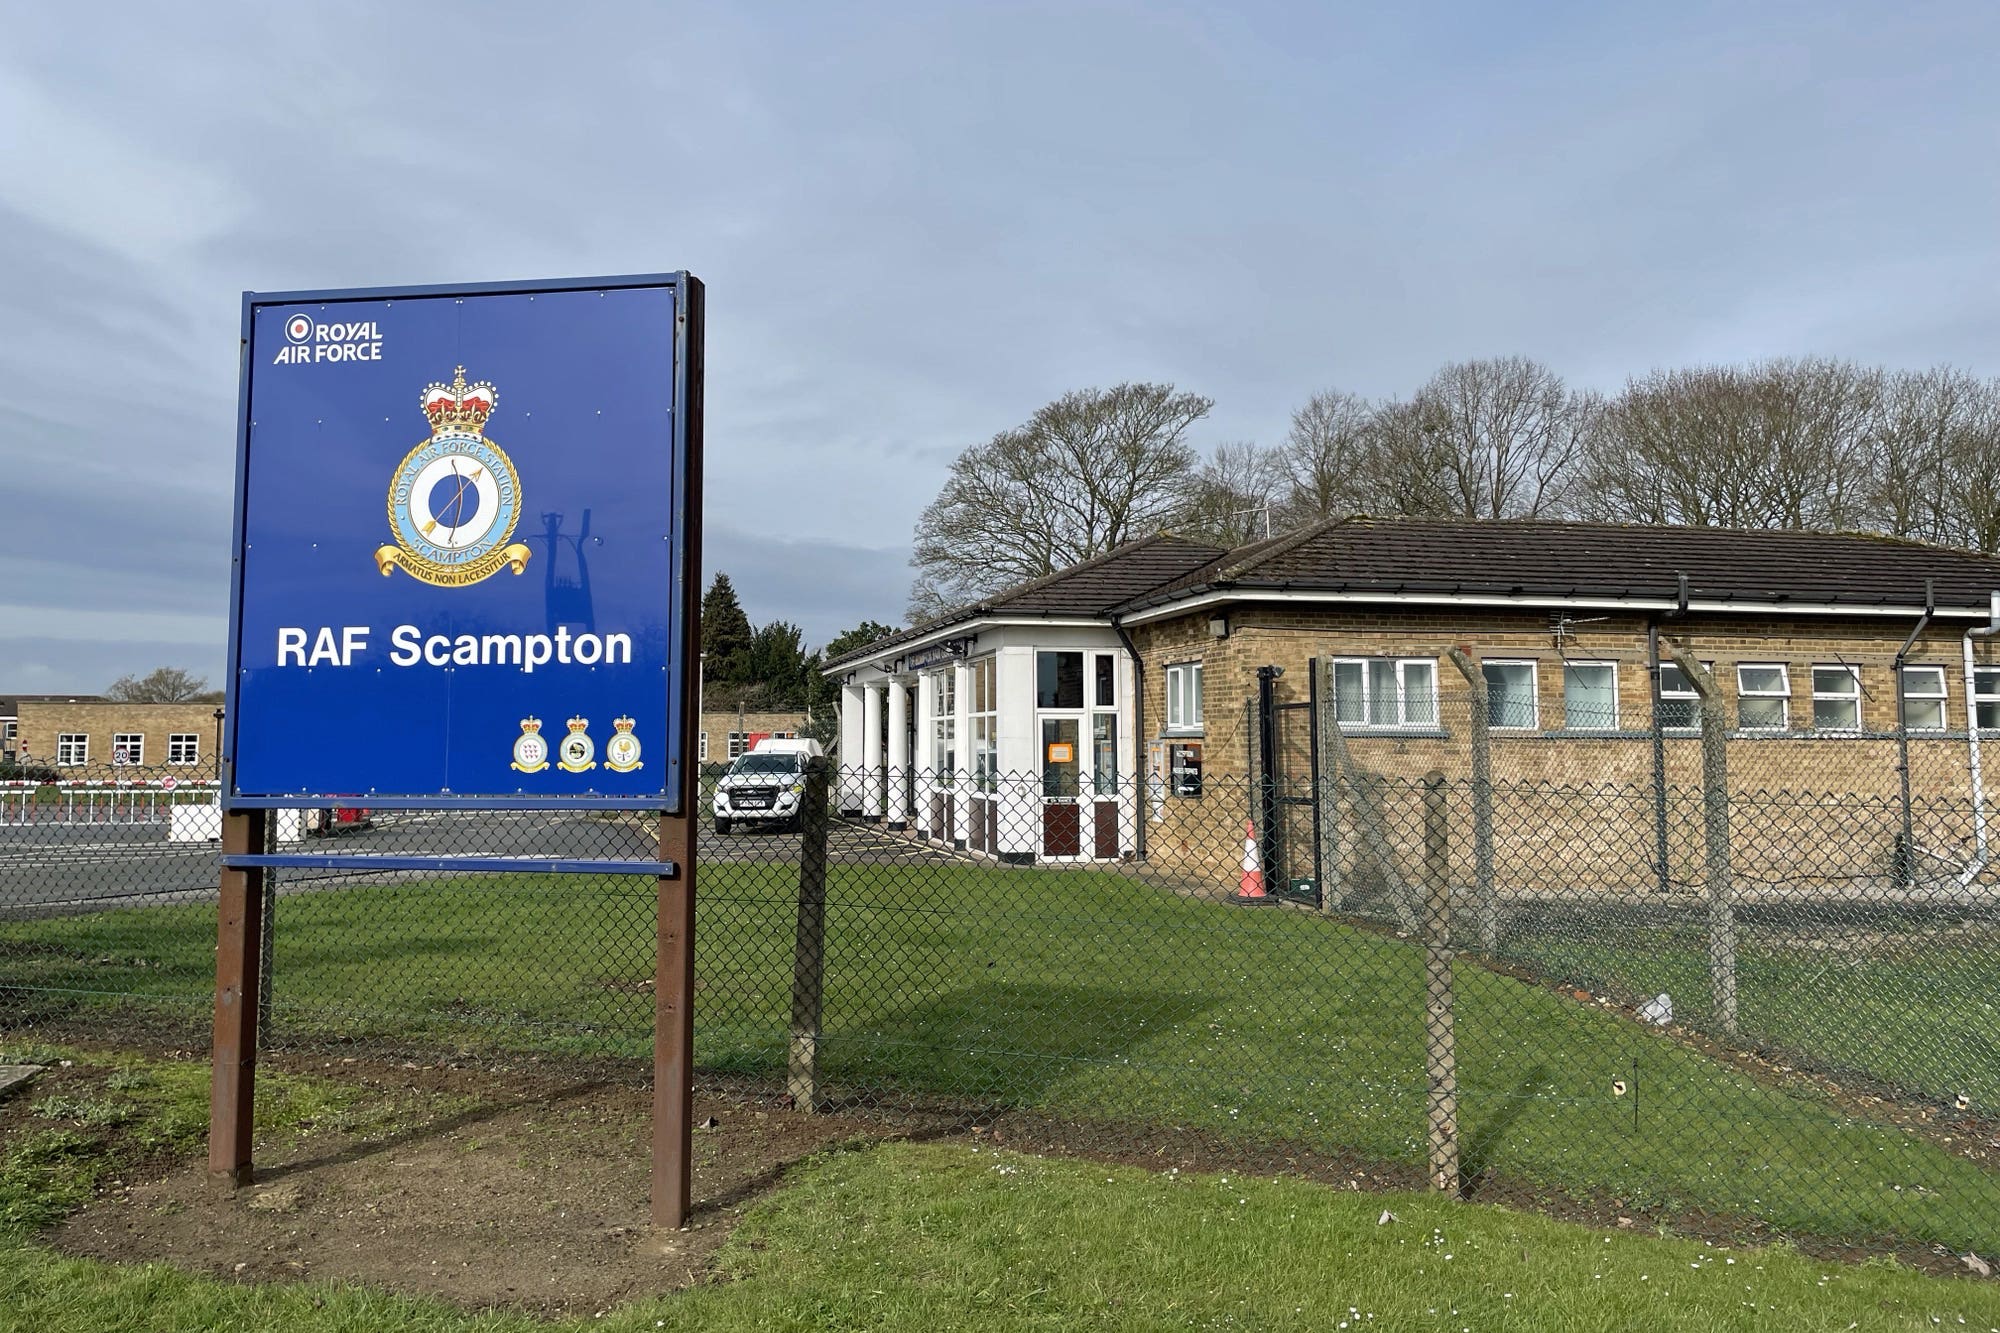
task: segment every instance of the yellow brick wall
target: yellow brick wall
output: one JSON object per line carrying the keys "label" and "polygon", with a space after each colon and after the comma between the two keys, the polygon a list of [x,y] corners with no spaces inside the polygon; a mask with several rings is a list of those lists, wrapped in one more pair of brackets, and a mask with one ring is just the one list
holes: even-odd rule
{"label": "yellow brick wall", "polygon": [[143,763],[147,769],[167,769],[169,735],[192,732],[197,739],[197,761],[189,770],[207,777],[215,772],[216,703],[142,704],[110,702],[22,702],[19,707],[19,742],[26,763],[53,765],[56,758],[58,736],[67,733],[89,736],[89,770],[111,770],[115,734],[136,733],[143,735]]}
{"label": "yellow brick wall", "polygon": [[[1148,739],[1165,735],[1165,667],[1200,660],[1204,667],[1203,798],[1168,797],[1163,819],[1148,825],[1153,857],[1225,883],[1238,874],[1242,820],[1248,812],[1249,711],[1260,665],[1282,666],[1275,694],[1280,702],[1305,700],[1315,656],[1420,657],[1436,661],[1441,726],[1432,735],[1356,735],[1346,742],[1356,768],[1384,780],[1371,798],[1375,823],[1415,839],[1420,832],[1421,778],[1434,768],[1456,782],[1469,780],[1471,687],[1443,655],[1456,645],[1473,657],[1536,660],[1539,728],[1492,731],[1492,776],[1501,790],[1495,806],[1496,878],[1525,886],[1573,880],[1584,864],[1607,886],[1642,888],[1656,873],[1658,835],[1646,625],[1642,617],[1579,616],[1557,628],[1548,613],[1240,606],[1231,610],[1228,637],[1214,638],[1206,612],[1129,630],[1144,663],[1144,730]],[[1900,824],[1894,656],[1912,626],[1907,620],[1795,621],[1709,617],[1670,622],[1662,629],[1701,661],[1712,662],[1732,729],[1737,719],[1736,665],[1775,662],[1789,667],[1789,726],[1784,733],[1735,733],[1727,746],[1737,862],[1745,874],[1776,882],[1800,868],[1887,858]],[[1947,734],[1910,740],[1910,777],[1918,845],[1946,857],[1967,854],[1969,778],[1959,634],[1957,625],[1932,628],[1911,649],[1910,664],[1945,666]],[[1697,737],[1677,733],[1664,741],[1671,874],[1679,881],[1699,878],[1701,749]],[[1620,732],[1608,735],[1562,732],[1564,659],[1616,662]],[[1810,668],[1842,663],[1860,668],[1862,735],[1815,733]],[[1470,861],[1470,838],[1454,840],[1454,864]],[[2000,739],[1990,745],[1988,769],[2000,769]],[[1995,654],[1980,644],[1975,659],[1986,665]],[[1307,714],[1291,715],[1302,742]],[[1303,756],[1290,767],[1302,778]]]}

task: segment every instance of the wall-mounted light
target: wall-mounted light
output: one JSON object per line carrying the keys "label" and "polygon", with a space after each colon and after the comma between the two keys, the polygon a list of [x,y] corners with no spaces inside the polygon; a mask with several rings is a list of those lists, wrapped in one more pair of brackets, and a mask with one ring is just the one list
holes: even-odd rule
{"label": "wall-mounted light", "polygon": [[1223,639],[1228,637],[1229,631],[1229,624],[1226,615],[1219,614],[1211,616],[1208,622],[1209,632],[1214,639]]}

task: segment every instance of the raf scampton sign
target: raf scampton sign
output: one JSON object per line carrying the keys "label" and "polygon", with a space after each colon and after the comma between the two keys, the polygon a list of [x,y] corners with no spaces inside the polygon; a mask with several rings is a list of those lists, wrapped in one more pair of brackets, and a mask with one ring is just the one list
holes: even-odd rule
{"label": "raf scampton sign", "polygon": [[679,707],[687,656],[680,587],[688,566],[690,430],[699,433],[700,284],[677,274],[501,286],[245,294],[225,772],[227,803],[241,807],[312,804],[531,806],[590,804],[675,810],[687,723]]}

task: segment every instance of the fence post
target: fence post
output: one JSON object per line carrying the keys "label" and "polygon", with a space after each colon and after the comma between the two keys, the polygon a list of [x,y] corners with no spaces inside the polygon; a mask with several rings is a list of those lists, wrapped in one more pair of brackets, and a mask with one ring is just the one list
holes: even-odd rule
{"label": "fence post", "polygon": [[1737,1037],[1737,933],[1733,910],[1730,811],[1727,760],[1727,720],[1722,692],[1711,674],[1679,644],[1663,636],[1661,640],[1700,698],[1705,862],[1708,902],[1711,999],[1715,1022],[1722,1035]]}
{"label": "fence post", "polygon": [[808,761],[800,816],[803,835],[800,864],[791,1009],[791,1031],[788,1059],[788,1088],[794,1108],[811,1114],[820,1106],[818,1054],[822,1018],[829,777],[827,760],[816,758]]}
{"label": "fence post", "polygon": [[1331,658],[1319,658],[1312,660],[1318,708],[1314,719],[1320,770],[1312,776],[1317,786],[1318,831],[1321,909],[1326,912],[1337,912],[1343,907],[1344,895],[1340,855],[1342,768],[1343,750]]}
{"label": "fence post", "polygon": [[[218,910],[218,937],[211,1062],[211,1092],[208,1168],[211,1181],[231,1190],[253,1181],[252,1145],[262,913],[265,906],[265,871],[260,868],[221,870]],[[249,854],[262,851],[269,811],[240,810],[224,814],[220,840],[224,854]]]}
{"label": "fence post", "polygon": [[1453,647],[1446,654],[1472,690],[1472,708],[1470,726],[1475,891],[1480,947],[1487,955],[1497,953],[1499,942],[1499,917],[1494,883],[1493,846],[1493,793],[1491,767],[1489,694],[1482,667],[1461,647]]}
{"label": "fence post", "polygon": [[1425,1026],[1427,1078],[1427,1142],[1430,1188],[1456,1198],[1460,1189],[1457,1100],[1453,1022],[1453,951],[1451,943],[1451,918],[1448,815],[1445,776],[1433,769],[1424,778],[1425,962]]}

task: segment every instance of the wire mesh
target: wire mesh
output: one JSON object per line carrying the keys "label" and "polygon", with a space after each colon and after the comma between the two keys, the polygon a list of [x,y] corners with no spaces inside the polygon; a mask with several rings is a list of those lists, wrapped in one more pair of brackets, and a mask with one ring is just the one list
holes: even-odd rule
{"label": "wire mesh", "polygon": [[[1970,795],[1922,768],[1906,808],[1892,774],[1814,784],[1874,741],[1732,740],[1731,747],[1792,745],[1790,789],[1704,785],[1698,734],[1638,731],[1565,736],[1515,729],[1489,698],[1485,724],[1433,678],[1428,704],[1346,719],[1336,696],[1272,715],[1269,752],[1218,738],[1195,776],[834,770],[829,774],[704,772],[700,803],[695,1061],[702,1077],[790,1087],[801,1105],[952,1105],[976,1116],[1008,1109],[1332,1152],[1406,1171],[1433,1163],[1440,1116],[1436,1004],[1449,996],[1454,1169],[1467,1193],[1551,1199],[1862,1246],[2000,1247],[2000,1045],[1992,1037],[2000,962],[2000,897]],[[268,1042],[281,1046],[335,1044],[472,1059],[613,1059],[643,1074],[652,1038],[655,884],[645,877],[346,870],[282,872],[272,885]],[[0,803],[0,1025],[196,1044],[205,1038],[212,986],[218,817],[211,789],[129,772],[102,784],[10,788]],[[272,822],[276,850],[633,859],[657,855],[657,820],[647,813],[332,811],[287,812]],[[1431,885],[1441,887],[1448,954],[1425,910]],[[1474,739],[1485,730],[1487,777],[1475,777]],[[1721,863],[1710,835],[1719,808],[1726,837]],[[807,797],[826,782],[823,820]]]}

